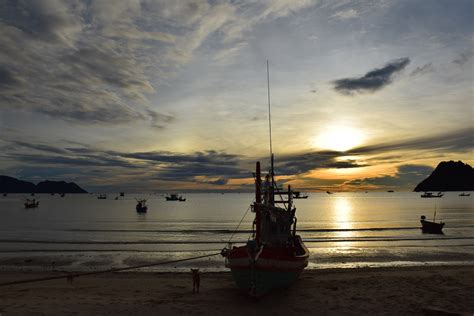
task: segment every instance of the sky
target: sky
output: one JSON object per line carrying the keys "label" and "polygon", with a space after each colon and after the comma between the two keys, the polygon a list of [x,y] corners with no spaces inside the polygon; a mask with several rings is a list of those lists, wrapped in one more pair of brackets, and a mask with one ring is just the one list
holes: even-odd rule
{"label": "sky", "polygon": [[39,0],[35,1],[0,0],[0,173],[36,183],[44,179],[73,181],[89,191],[244,191],[252,188],[255,161],[260,160],[265,170],[269,168],[269,140],[266,61],[269,66],[273,150],[275,157],[275,171],[280,183],[309,191],[409,190],[430,174],[439,162],[454,159],[473,165],[474,129],[474,2],[461,0],[391,1],[301,0],[249,1],[162,0],[80,1]]}

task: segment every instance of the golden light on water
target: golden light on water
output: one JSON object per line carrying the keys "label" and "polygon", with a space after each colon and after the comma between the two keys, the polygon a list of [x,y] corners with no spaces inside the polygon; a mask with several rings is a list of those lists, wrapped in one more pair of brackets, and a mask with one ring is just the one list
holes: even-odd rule
{"label": "golden light on water", "polygon": [[339,125],[333,125],[323,130],[318,136],[313,139],[313,147],[332,150],[342,152],[346,151],[357,146],[361,145],[365,138],[363,133],[359,129],[347,126]]}
{"label": "golden light on water", "polygon": [[[334,221],[337,225],[337,229],[343,230],[341,231],[337,231],[335,237],[342,239],[353,237],[354,231],[347,231],[353,228],[352,224],[353,218],[353,206],[350,199],[344,196],[338,196],[333,198],[335,199],[333,206]],[[335,244],[338,247],[347,247],[352,244],[348,242],[339,242]]]}

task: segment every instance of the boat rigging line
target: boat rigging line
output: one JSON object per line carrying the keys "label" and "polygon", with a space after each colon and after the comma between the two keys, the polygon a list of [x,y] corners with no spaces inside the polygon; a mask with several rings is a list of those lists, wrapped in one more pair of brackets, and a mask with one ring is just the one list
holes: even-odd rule
{"label": "boat rigging line", "polygon": [[88,272],[80,273],[70,273],[66,275],[30,279],[0,283],[0,287],[21,284],[39,282],[51,280],[62,279],[67,278],[65,279],[71,280],[76,277],[92,275],[108,273],[117,272],[142,268],[150,267],[167,264],[174,263],[184,262],[218,255],[221,255],[221,252],[215,253],[193,257],[175,260],[159,262],[127,267],[121,268],[114,268],[105,270]]}

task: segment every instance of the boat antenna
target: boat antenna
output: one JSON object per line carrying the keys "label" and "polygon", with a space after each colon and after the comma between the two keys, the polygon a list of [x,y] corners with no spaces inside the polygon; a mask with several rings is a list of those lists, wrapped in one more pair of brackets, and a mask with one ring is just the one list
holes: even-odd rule
{"label": "boat antenna", "polygon": [[273,154],[272,147],[272,137],[271,118],[271,110],[270,93],[269,74],[269,61],[267,60],[267,89],[268,104],[268,108],[269,128],[269,132],[270,152],[270,159],[271,167],[270,171],[272,176],[273,176],[274,164]]}

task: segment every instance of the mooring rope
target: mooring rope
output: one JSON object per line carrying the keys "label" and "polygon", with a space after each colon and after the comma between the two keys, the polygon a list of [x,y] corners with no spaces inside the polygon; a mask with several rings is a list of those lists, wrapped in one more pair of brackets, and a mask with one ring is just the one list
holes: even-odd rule
{"label": "mooring rope", "polygon": [[220,252],[216,253],[205,255],[199,256],[182,259],[146,264],[121,268],[114,268],[106,270],[88,272],[80,273],[70,273],[66,275],[40,278],[30,279],[0,283],[0,287],[5,286],[21,284],[38,282],[65,278],[71,280],[76,277],[107,273],[124,271],[129,270],[142,268],[181,262],[194,260],[219,255],[222,253]]}
{"label": "mooring rope", "polygon": [[251,208],[252,204],[250,204],[240,221],[237,226],[234,230],[232,234],[227,243],[228,244],[230,243],[235,234],[238,230],[241,224],[246,216],[248,212]]}

